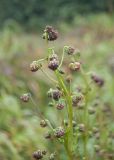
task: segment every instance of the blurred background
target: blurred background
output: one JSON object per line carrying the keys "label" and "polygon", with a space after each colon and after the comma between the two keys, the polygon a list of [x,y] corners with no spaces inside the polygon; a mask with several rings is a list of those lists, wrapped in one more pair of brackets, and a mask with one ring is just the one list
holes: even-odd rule
{"label": "blurred background", "polygon": [[25,103],[20,102],[20,97],[23,93],[30,92],[34,100],[41,111],[45,113],[47,117],[51,116],[53,120],[55,118],[51,110],[47,105],[48,100],[46,94],[47,90],[51,87],[51,82],[47,80],[41,72],[31,73],[29,69],[29,66],[32,61],[43,57],[46,52],[46,46],[44,40],[42,40],[42,35],[45,25],[53,25],[59,32],[59,36],[58,40],[50,45],[51,46],[55,45],[56,51],[61,54],[63,45],[70,45],[80,49],[81,50],[82,58],[87,65],[87,69],[96,71],[106,79],[106,85],[108,90],[104,95],[104,100],[110,100],[113,104],[114,86],[114,15],[114,0],[22,0],[24,1],[16,0],[0,0],[0,160],[26,160],[31,159],[32,152],[39,148],[45,148],[49,147],[50,153],[53,148],[52,144],[46,142],[43,138],[44,130],[39,128],[39,120],[35,113],[34,105],[30,102],[25,104]]}

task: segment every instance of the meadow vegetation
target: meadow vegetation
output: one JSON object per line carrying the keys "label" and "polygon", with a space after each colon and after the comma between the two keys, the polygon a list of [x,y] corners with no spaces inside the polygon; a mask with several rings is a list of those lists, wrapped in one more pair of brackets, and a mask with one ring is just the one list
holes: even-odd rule
{"label": "meadow vegetation", "polygon": [[[60,123],[64,113],[65,109],[59,111],[48,104],[49,100],[47,96],[47,91],[54,86],[50,80],[46,78],[44,74],[40,71],[33,73],[30,70],[30,65],[32,61],[37,60],[45,56],[47,52],[47,44],[42,38],[42,32],[23,32],[22,28],[17,24],[7,24],[0,33],[0,61],[1,65],[0,70],[0,139],[0,159],[13,160],[11,159],[21,160],[32,159],[32,155],[35,150],[40,149],[46,150],[49,154],[56,152],[60,154],[56,154],[55,159],[67,159],[68,157],[63,145],[53,140],[45,140],[44,135],[48,132],[48,128],[40,128],[40,122],[41,120],[38,115],[38,109],[44,115],[57,127]],[[72,46],[79,49],[81,56],[80,61],[82,64],[87,75],[88,82],[91,82],[91,73],[94,73],[102,78],[104,82],[103,86],[99,88],[92,82],[92,93],[90,91],[88,108],[90,113],[95,112],[95,113],[89,115],[89,137],[87,149],[87,155],[86,159],[104,160],[113,159],[114,145],[114,106],[113,108],[114,101],[113,97],[114,93],[114,33],[113,25],[114,27],[113,15],[99,14],[100,15],[76,16],[71,26],[65,23],[59,23],[56,28],[59,32],[59,36],[57,40],[48,44],[48,48],[52,48],[54,45],[54,49],[60,58],[62,55],[63,46]],[[85,87],[85,83],[79,72],[73,73],[72,89],[74,92],[81,88]],[[83,125],[80,132],[79,145],[81,149],[77,150],[78,160],[83,157],[83,142],[82,143],[83,135]],[[27,104],[20,101],[20,96],[24,93],[30,93],[32,98]],[[75,112],[78,117],[78,122],[79,124],[83,122],[83,111],[79,109],[75,108]],[[53,72],[51,71],[44,65],[45,71],[53,77]],[[69,59],[67,56],[63,64],[63,68],[67,66]]]}

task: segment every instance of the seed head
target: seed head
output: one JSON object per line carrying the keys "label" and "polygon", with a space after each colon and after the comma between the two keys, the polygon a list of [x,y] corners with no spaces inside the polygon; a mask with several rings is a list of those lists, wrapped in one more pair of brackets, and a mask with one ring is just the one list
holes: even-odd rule
{"label": "seed head", "polygon": [[50,61],[49,60],[48,68],[54,71],[57,69],[59,65],[59,61],[55,59],[54,59]]}
{"label": "seed head", "polygon": [[30,98],[30,94],[28,93],[24,94],[19,98],[24,102],[28,102]]}
{"label": "seed head", "polygon": [[80,70],[80,64],[81,66],[80,62],[71,62],[69,65],[69,69],[72,71],[76,71]]}
{"label": "seed head", "polygon": [[74,95],[72,98],[72,104],[74,107],[78,106],[79,102],[82,101],[83,97],[82,95]]}
{"label": "seed head", "polygon": [[92,75],[91,78],[99,87],[102,87],[104,84],[104,80],[100,77],[96,75]]}
{"label": "seed head", "polygon": [[51,26],[46,26],[45,31],[44,29],[43,39],[47,39],[49,41],[53,41],[57,39],[58,37],[58,32]]}
{"label": "seed head", "polygon": [[44,137],[46,138],[44,139],[51,139],[51,133],[49,132],[47,133],[46,133]]}
{"label": "seed head", "polygon": [[55,59],[56,60],[58,60],[58,55],[54,53],[49,56],[49,61],[51,61]]}
{"label": "seed head", "polygon": [[50,158],[49,156],[49,160],[54,160],[56,155],[56,153],[51,153]]}
{"label": "seed head", "polygon": [[65,132],[63,128],[61,127],[59,127],[55,129],[55,134],[54,132],[55,137],[60,138],[64,136]]}
{"label": "seed head", "polygon": [[43,129],[45,126],[46,128],[47,124],[46,120],[41,120],[40,125]]}
{"label": "seed head", "polygon": [[82,132],[86,131],[85,130],[85,125],[83,124],[79,124],[78,128],[79,126],[79,131]]}
{"label": "seed head", "polygon": [[66,46],[65,48],[65,52],[69,55],[73,55],[75,51],[75,49],[74,48],[70,46]]}
{"label": "seed head", "polygon": [[36,160],[42,159],[43,157],[42,151],[40,150],[37,151],[33,153],[33,158]]}
{"label": "seed head", "polygon": [[56,107],[58,110],[62,110],[64,108],[64,104],[62,103],[58,103],[56,106]]}
{"label": "seed head", "polygon": [[50,89],[47,94],[48,96],[48,97],[52,98],[57,101],[59,100],[62,94],[60,90],[56,89],[52,90],[54,89]]}
{"label": "seed head", "polygon": [[39,63],[37,62],[39,61],[33,61],[30,65],[30,70],[33,72],[35,72],[41,68],[43,66]]}

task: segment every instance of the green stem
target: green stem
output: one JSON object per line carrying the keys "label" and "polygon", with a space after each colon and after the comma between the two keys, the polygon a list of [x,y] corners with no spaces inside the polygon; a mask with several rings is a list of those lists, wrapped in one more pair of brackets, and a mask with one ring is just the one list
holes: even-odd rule
{"label": "green stem", "polygon": [[60,64],[58,68],[59,70],[62,65],[64,59],[65,47],[64,45],[63,52]]}
{"label": "green stem", "polygon": [[[63,81],[62,77],[57,70],[56,72],[55,72],[60,86],[63,90],[64,92],[65,98],[67,102],[68,106],[68,111],[69,119],[70,129],[73,131],[72,121],[73,119],[73,113],[72,100],[70,95]],[[72,132],[72,133],[73,133],[73,132]]]}
{"label": "green stem", "polygon": [[[61,88],[62,90],[63,88],[64,96],[65,97],[68,107],[68,111],[69,123],[69,127],[67,131],[68,131],[68,135],[66,139],[65,137],[65,147],[68,154],[70,158],[68,159],[70,160],[74,160],[70,157],[72,157],[71,149],[73,140],[73,124],[72,126],[73,115],[72,100],[70,94],[67,89],[63,81],[63,79],[61,75],[60,75],[58,71],[55,71],[56,76],[58,80],[59,84]],[[70,145],[69,143],[70,141]]]}
{"label": "green stem", "polygon": [[[64,146],[68,155],[68,159],[71,160],[73,160],[73,157],[71,151],[70,151],[67,143],[64,143]],[[66,141],[65,140],[65,142],[66,142]]]}

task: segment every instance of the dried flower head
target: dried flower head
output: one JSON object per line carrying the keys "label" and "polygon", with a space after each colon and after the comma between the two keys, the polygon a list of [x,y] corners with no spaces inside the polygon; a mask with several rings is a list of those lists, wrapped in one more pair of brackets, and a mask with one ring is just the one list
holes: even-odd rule
{"label": "dried flower head", "polygon": [[62,110],[64,108],[64,104],[59,102],[60,103],[57,103],[56,107],[58,110]]}
{"label": "dried flower head", "polygon": [[55,137],[59,138],[63,137],[65,133],[64,128],[60,127],[59,127],[57,128],[56,128],[54,133]]}
{"label": "dried flower head", "polygon": [[69,69],[72,71],[78,71],[80,68],[80,64],[81,66],[80,62],[71,62],[69,65]]}
{"label": "dried flower head", "polygon": [[59,61],[56,59],[52,59],[54,60],[49,61],[48,68],[54,71],[58,68],[59,64]]}
{"label": "dried flower head", "polygon": [[80,124],[78,125],[79,129],[80,132],[84,132],[85,130],[85,125],[84,124]]}
{"label": "dried flower head", "polygon": [[43,39],[47,39],[49,41],[53,41],[57,39],[58,38],[58,34],[57,30],[56,30],[51,26],[46,26],[45,31],[44,29]]}
{"label": "dried flower head", "polygon": [[100,77],[97,75],[93,74],[91,77],[94,82],[100,87],[102,87],[104,84],[104,80]]}
{"label": "dried flower head", "polygon": [[46,128],[47,124],[46,120],[41,120],[40,122],[40,126],[44,128],[45,126]]}
{"label": "dried flower head", "polygon": [[53,59],[58,60],[58,55],[54,53],[48,56],[50,57],[49,58],[48,57],[49,61],[55,60]]}
{"label": "dried flower head", "polygon": [[65,52],[69,55],[73,55],[75,51],[75,49],[73,47],[69,46],[65,46]]}
{"label": "dried flower head", "polygon": [[42,151],[40,150],[37,151],[33,153],[33,158],[36,160],[42,159],[43,157]]}
{"label": "dried flower head", "polygon": [[81,102],[83,100],[83,96],[81,95],[76,95],[72,96],[72,104],[74,107],[78,106],[79,102]]}
{"label": "dried flower head", "polygon": [[48,97],[52,98],[57,101],[59,100],[62,94],[60,90],[56,89],[50,89],[47,94],[48,96]]}
{"label": "dried flower head", "polygon": [[30,65],[30,69],[32,72],[36,72],[38,70],[42,67],[41,63],[38,63],[38,61],[33,61]]}
{"label": "dried flower head", "polygon": [[24,94],[19,98],[24,102],[28,102],[30,98],[30,94],[28,93]]}

